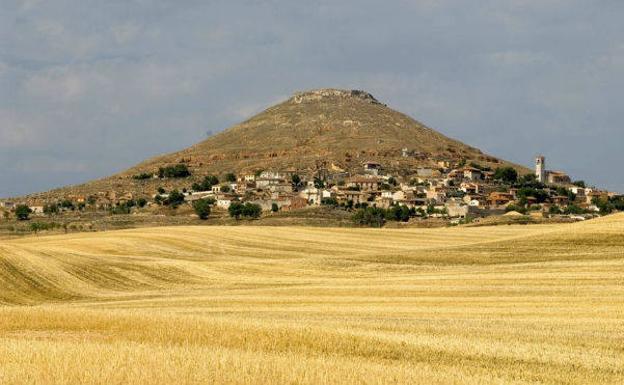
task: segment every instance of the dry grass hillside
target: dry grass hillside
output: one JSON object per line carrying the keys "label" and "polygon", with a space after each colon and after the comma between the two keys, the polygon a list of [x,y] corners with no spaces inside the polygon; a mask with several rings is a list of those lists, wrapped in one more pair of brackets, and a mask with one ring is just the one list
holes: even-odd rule
{"label": "dry grass hillside", "polygon": [[383,230],[280,227],[190,227],[156,228],[17,239],[0,242],[0,384],[510,384],[622,384],[624,378],[624,214],[584,223],[484,228],[463,228]]}
{"label": "dry grass hillside", "polygon": [[[422,166],[432,165],[435,158],[472,160],[485,166],[496,167],[509,163],[483,153],[477,149],[447,137],[403,114],[387,107],[366,92],[324,89],[297,94],[288,100],[272,107],[244,122],[228,129],[184,150],[150,159],[117,175],[78,186],[74,186],[31,196],[43,199],[71,193],[85,195],[105,191],[154,193],[159,186],[174,188],[188,187],[208,174],[222,175],[228,172],[242,173],[265,169],[281,170],[293,167],[303,173],[314,171],[318,161],[326,161],[328,169],[334,166],[348,171],[361,170],[363,161],[377,161],[383,164],[389,172],[398,173],[402,170]],[[161,167],[186,162],[194,174],[190,180],[133,180],[131,176],[143,173],[154,173]],[[410,157],[402,157],[402,148],[410,150]],[[512,165],[523,172],[528,170],[520,166]]]}

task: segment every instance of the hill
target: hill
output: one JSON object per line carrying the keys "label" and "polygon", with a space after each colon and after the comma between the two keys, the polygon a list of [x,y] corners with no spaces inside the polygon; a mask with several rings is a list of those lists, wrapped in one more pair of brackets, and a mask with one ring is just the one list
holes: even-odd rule
{"label": "hill", "polygon": [[[367,92],[324,89],[295,94],[292,98],[268,109],[246,121],[228,129],[184,150],[147,160],[125,171],[113,176],[81,185],[68,187],[41,194],[33,194],[31,198],[47,198],[70,194],[88,195],[98,192],[114,191],[118,193],[132,192],[140,194],[153,194],[160,185],[168,189],[188,187],[208,174],[222,175],[229,172],[241,174],[270,169],[275,170],[293,169],[302,174],[313,173],[320,162],[330,169],[354,172],[361,170],[362,162],[375,161],[380,163],[390,172],[399,175],[420,166],[435,166],[438,159],[455,161],[468,160],[493,168],[510,163],[485,154],[480,150],[447,137],[415,120],[382,104]],[[183,180],[134,180],[133,176],[141,174],[155,174],[159,168],[179,164],[184,163],[190,168],[192,176]],[[522,172],[529,172],[524,167],[512,165]]]}
{"label": "hill", "polygon": [[617,215],[583,223],[558,225],[520,226],[403,230],[333,229],[286,227],[176,227],[24,238],[0,243],[0,382],[36,384],[210,384],[378,384],[618,384],[624,380],[623,326],[624,215]]}

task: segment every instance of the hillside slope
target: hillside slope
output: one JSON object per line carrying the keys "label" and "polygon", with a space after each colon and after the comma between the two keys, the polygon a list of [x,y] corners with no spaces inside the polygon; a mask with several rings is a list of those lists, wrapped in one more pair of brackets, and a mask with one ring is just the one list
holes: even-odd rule
{"label": "hillside slope", "polygon": [[[435,159],[471,160],[486,166],[496,167],[510,163],[485,154],[477,149],[445,136],[413,119],[382,104],[367,92],[323,89],[296,94],[288,100],[272,107],[244,122],[228,129],[184,150],[150,159],[114,176],[77,186],[73,186],[33,196],[43,198],[56,194],[87,194],[104,191],[153,193],[161,184],[171,188],[187,187],[193,182],[208,174],[222,175],[227,172],[248,173],[258,170],[295,168],[302,174],[314,171],[318,161],[326,162],[327,167],[335,167],[353,172],[360,171],[363,161],[376,161],[382,163],[389,172],[397,173],[420,166],[435,165]],[[137,181],[132,179],[133,174],[154,173],[161,167],[186,162],[194,174],[190,180],[151,180]],[[401,153],[404,148],[408,150],[410,156],[404,158]],[[526,168],[511,164],[522,172],[527,172]]]}

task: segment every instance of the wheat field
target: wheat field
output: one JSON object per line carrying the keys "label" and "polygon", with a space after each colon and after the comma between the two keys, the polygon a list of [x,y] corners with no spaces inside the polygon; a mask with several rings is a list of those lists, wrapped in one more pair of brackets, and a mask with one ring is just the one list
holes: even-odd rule
{"label": "wheat field", "polygon": [[471,227],[435,229],[337,229],[294,227],[171,227],[37,237],[0,241],[0,384],[480,384],[624,384],[624,215],[616,215],[584,223],[530,226]]}

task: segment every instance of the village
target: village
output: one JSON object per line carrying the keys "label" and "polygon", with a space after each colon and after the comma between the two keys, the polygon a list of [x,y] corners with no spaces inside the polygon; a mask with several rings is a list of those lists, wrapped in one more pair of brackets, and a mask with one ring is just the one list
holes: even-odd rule
{"label": "village", "polygon": [[[407,178],[386,172],[383,164],[371,161],[364,162],[358,173],[348,173],[332,165],[328,167],[323,163],[312,173],[305,175],[293,168],[281,170],[264,170],[238,176],[226,173],[221,182],[217,176],[205,176],[202,181],[182,189],[167,191],[162,187],[152,196],[136,196],[132,193],[101,192],[90,196],[68,196],[53,202],[30,202],[15,200],[0,200],[1,219],[21,219],[86,210],[104,211],[111,214],[127,214],[156,207],[168,206],[174,210],[183,205],[196,206],[198,202],[204,202],[208,209],[235,211],[232,206],[243,203],[256,208],[253,216],[325,206],[351,211],[372,209],[381,210],[394,210],[393,219],[406,222],[412,219],[440,218],[454,224],[463,223],[486,217],[497,216],[567,217],[576,220],[582,220],[621,209],[624,200],[621,195],[587,186],[584,181],[574,181],[564,172],[547,170],[545,157],[536,157],[534,174],[519,175],[513,167],[501,167],[493,170],[475,163],[454,164],[447,160],[437,160],[434,167],[418,167]],[[135,175],[134,180],[177,178],[181,180],[191,175],[184,163],[162,169],[158,173]],[[370,224],[360,220],[361,224]]]}

